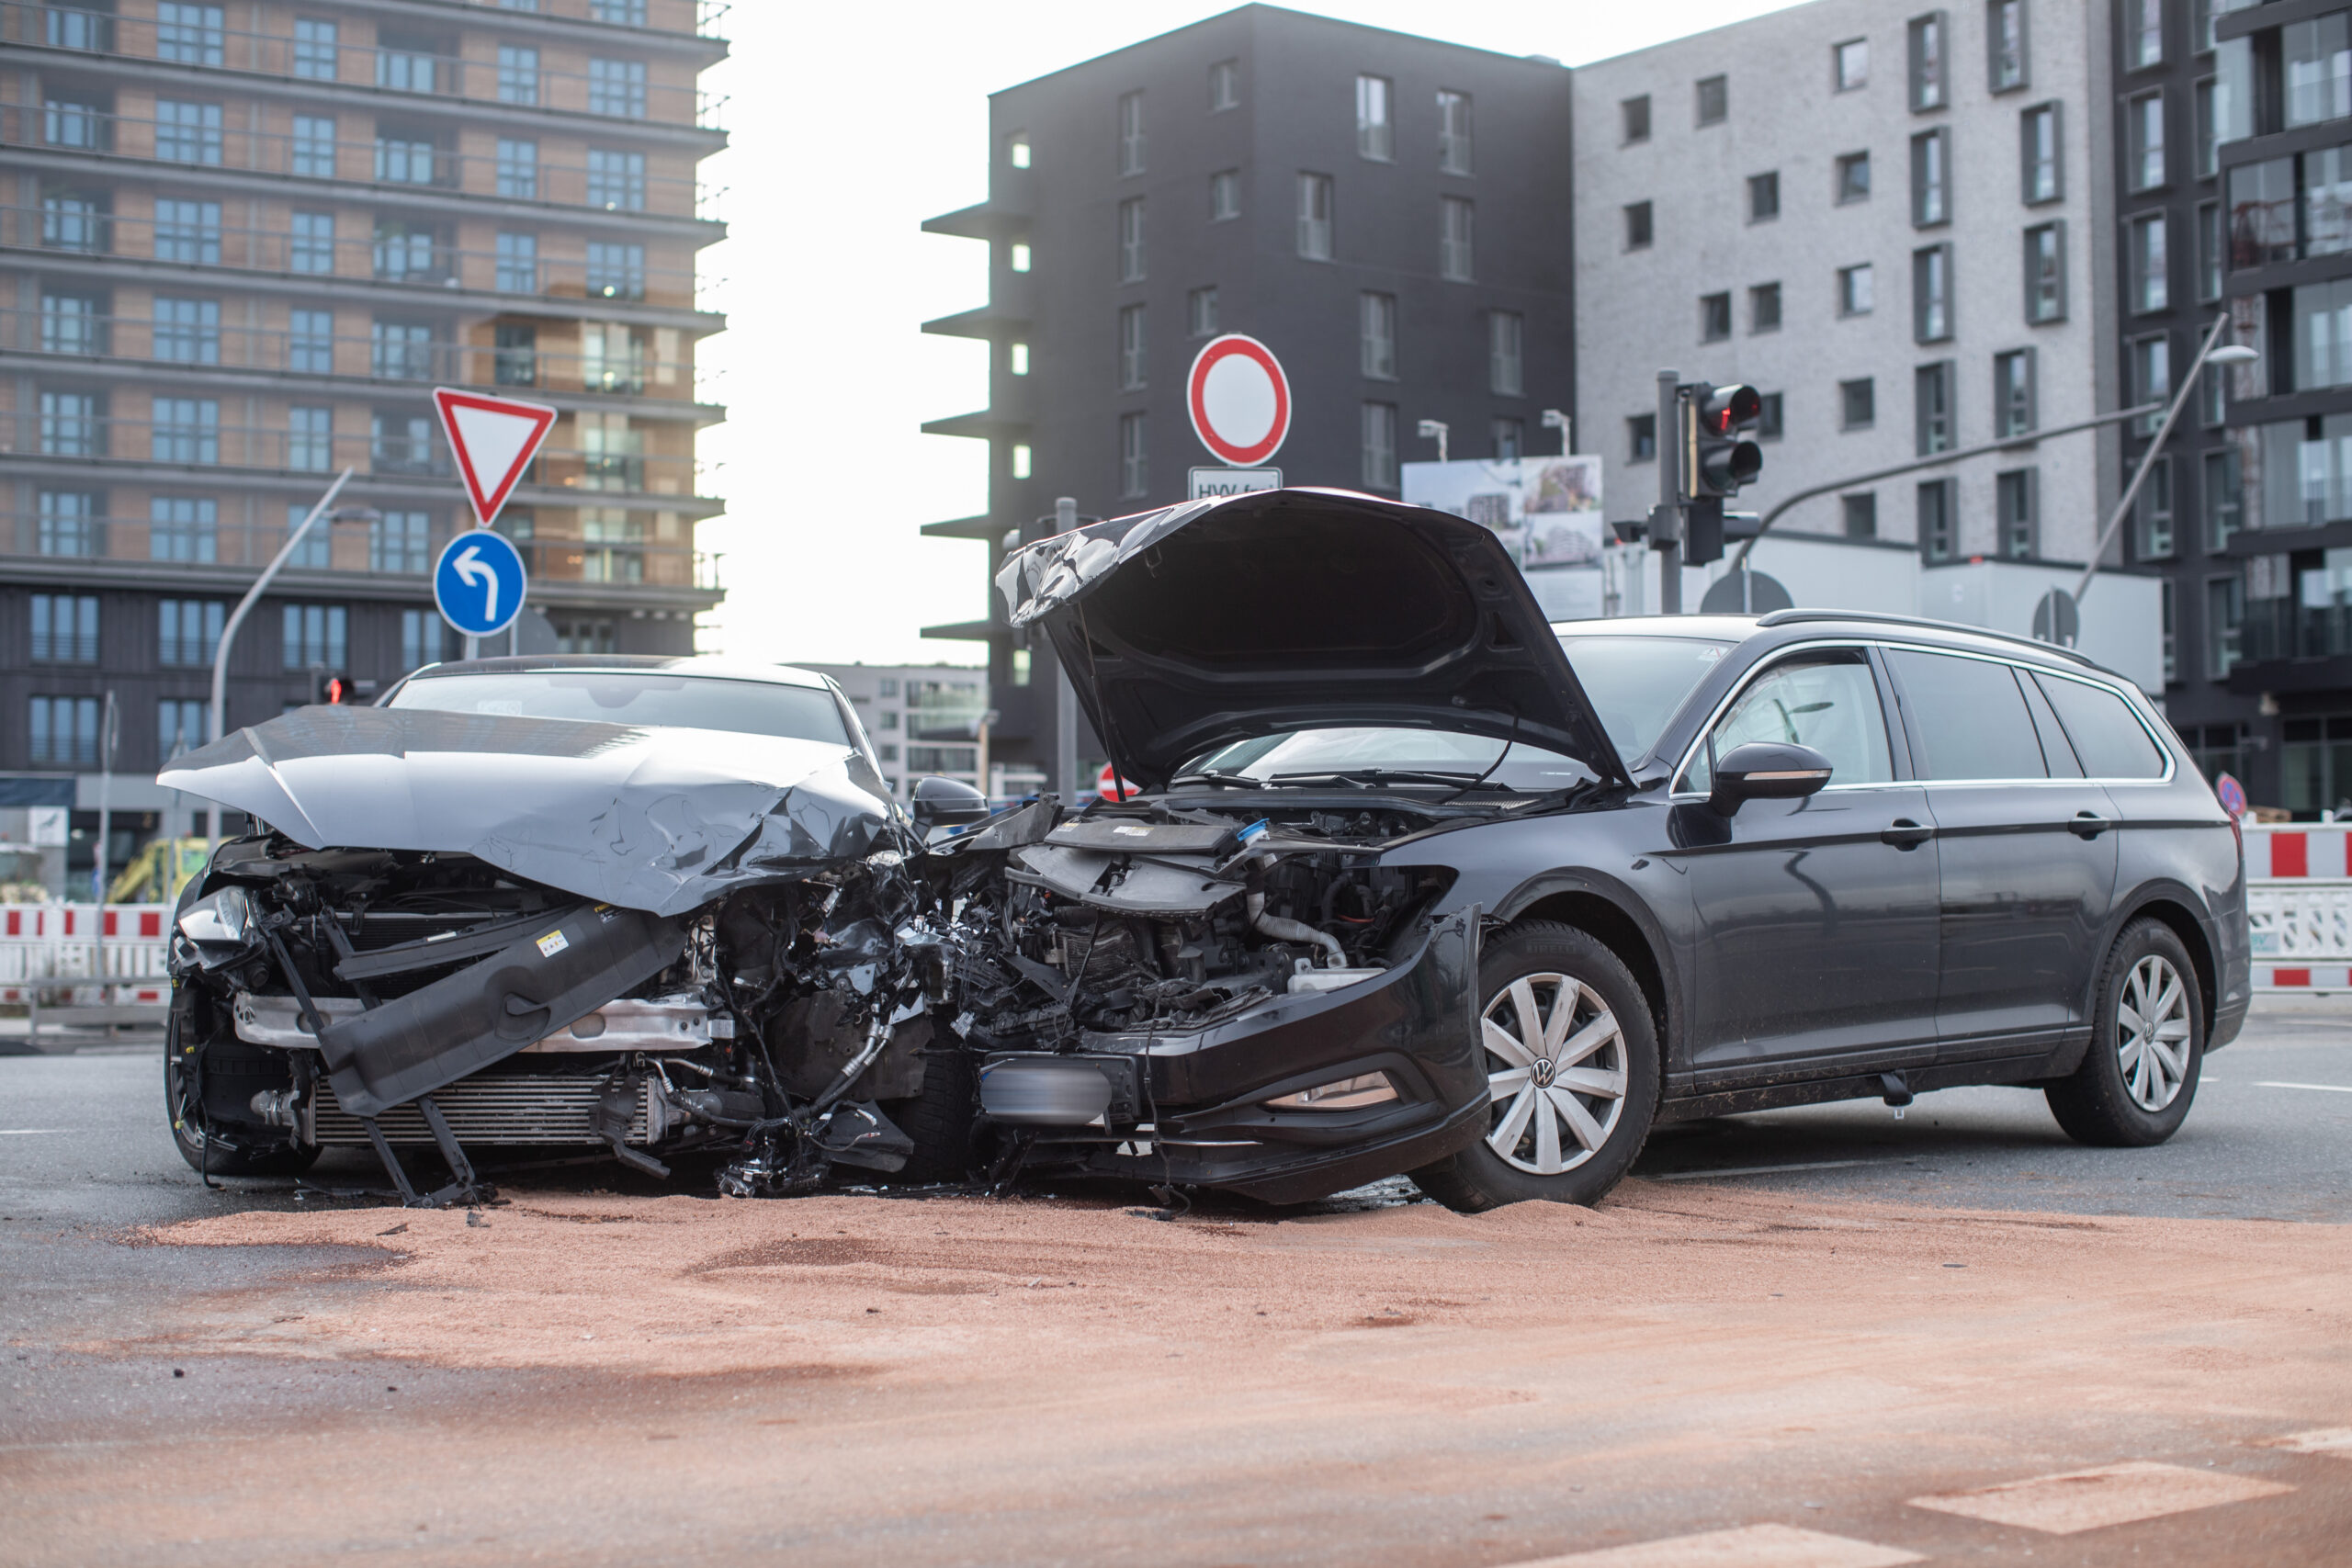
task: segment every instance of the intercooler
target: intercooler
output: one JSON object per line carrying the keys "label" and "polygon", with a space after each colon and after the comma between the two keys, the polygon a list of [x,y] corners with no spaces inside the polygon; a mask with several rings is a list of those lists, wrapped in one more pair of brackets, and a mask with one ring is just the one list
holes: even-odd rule
{"label": "intercooler", "polygon": [[[485,1073],[460,1079],[435,1090],[432,1096],[461,1145],[599,1145],[603,1141],[593,1133],[590,1121],[605,1080],[599,1077]],[[367,1133],[359,1119],[342,1109],[327,1077],[318,1079],[313,1114],[313,1140],[321,1145],[368,1145]],[[435,1141],[414,1102],[389,1108],[378,1121],[381,1132],[394,1145],[430,1145]],[[654,1115],[653,1085],[642,1084],[625,1142],[634,1145],[650,1144]]]}

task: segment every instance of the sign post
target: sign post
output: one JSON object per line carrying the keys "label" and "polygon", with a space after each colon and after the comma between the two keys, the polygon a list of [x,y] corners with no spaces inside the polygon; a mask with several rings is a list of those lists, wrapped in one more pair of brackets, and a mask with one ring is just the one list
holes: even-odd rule
{"label": "sign post", "polygon": [[559,412],[550,406],[436,387],[432,399],[477,521],[475,535],[454,536],[442,552],[435,571],[435,602],[446,621],[466,637],[465,657],[476,657],[480,639],[508,628],[521,609],[528,581],[518,549],[491,528],[554,423]]}
{"label": "sign post", "polygon": [[1213,339],[1199,351],[1187,376],[1185,402],[1194,433],[1223,468],[1193,468],[1189,473],[1191,500],[1282,487],[1281,469],[1265,466],[1284,443],[1291,422],[1292,403],[1287,378],[1277,358],[1264,344],[1244,334],[1229,333]]}

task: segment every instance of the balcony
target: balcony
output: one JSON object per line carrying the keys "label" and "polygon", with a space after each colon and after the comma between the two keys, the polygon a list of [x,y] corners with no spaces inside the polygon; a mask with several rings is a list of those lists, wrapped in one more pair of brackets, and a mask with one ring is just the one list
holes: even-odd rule
{"label": "balcony", "polygon": [[2240,664],[2250,664],[2281,660],[2307,660],[2352,657],[2352,604],[2335,604],[2307,605],[2293,598],[2248,600],[2240,631]]}

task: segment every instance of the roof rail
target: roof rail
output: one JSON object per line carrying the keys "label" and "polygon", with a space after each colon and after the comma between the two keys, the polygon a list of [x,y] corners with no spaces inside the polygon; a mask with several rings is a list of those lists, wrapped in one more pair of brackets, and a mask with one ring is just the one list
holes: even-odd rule
{"label": "roof rail", "polygon": [[2019,644],[2096,669],[2096,663],[2078,650],[2034,638],[1979,626],[1918,616],[1875,612],[1810,608],[1787,608],[1770,612],[1757,618],[1759,627],[1771,627],[1798,623],[1830,621],[1851,621],[1935,629],[1939,631],[1955,632]]}

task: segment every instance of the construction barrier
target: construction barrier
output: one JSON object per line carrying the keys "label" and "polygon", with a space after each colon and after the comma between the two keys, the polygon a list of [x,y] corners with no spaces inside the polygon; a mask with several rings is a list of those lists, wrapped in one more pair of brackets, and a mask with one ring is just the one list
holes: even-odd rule
{"label": "construction barrier", "polygon": [[2352,990],[2352,828],[2325,824],[2245,825],[2244,829],[2255,991],[2322,993]]}
{"label": "construction barrier", "polygon": [[166,959],[172,908],[164,905],[45,904],[0,906],[0,1004],[87,1007],[156,1006],[168,1003],[170,995]]}

